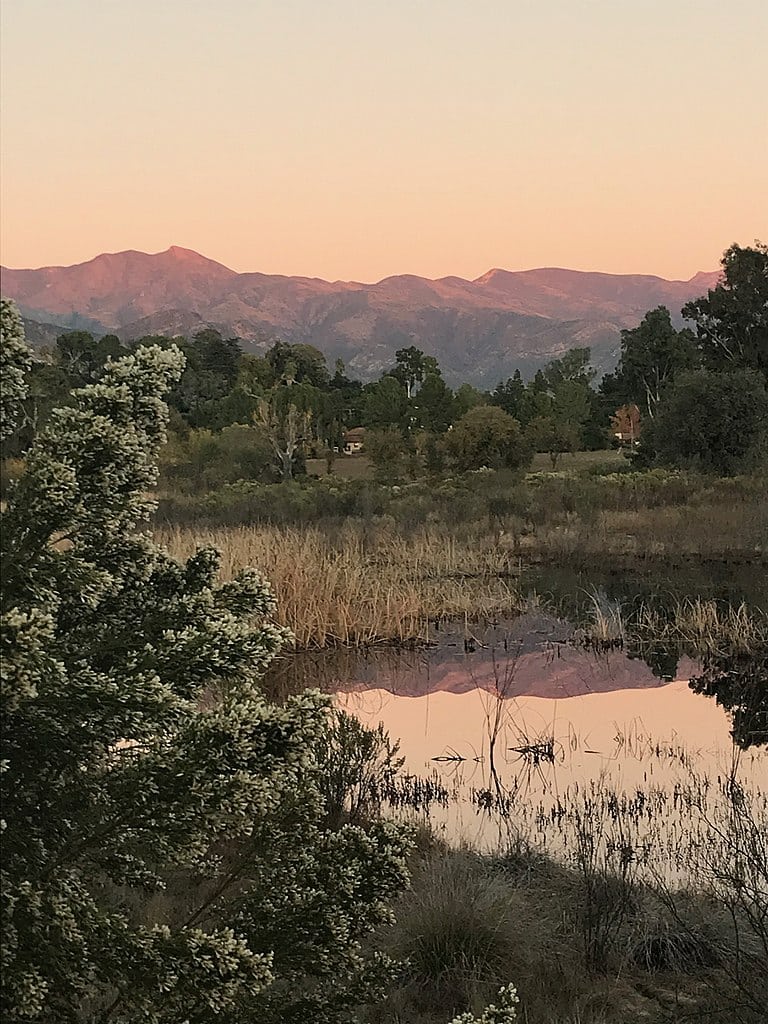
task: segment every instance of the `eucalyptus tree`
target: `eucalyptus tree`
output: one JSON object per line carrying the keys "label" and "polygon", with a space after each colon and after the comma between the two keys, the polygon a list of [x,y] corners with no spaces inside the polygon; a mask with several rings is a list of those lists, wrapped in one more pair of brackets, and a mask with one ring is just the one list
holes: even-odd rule
{"label": "eucalyptus tree", "polygon": [[707,295],[688,303],[682,310],[684,316],[695,323],[697,342],[706,367],[716,370],[753,369],[768,379],[768,245],[757,241],[753,247],[744,247],[734,244],[725,251],[721,263],[723,271],[721,280]]}
{"label": "eucalyptus tree", "polygon": [[396,351],[395,356],[395,367],[390,371],[390,375],[401,382],[405,388],[408,400],[413,398],[418,386],[424,379],[428,372],[434,372],[438,369],[436,359],[426,356],[424,352],[413,345]]}
{"label": "eucalyptus tree", "polygon": [[291,400],[290,387],[277,388],[268,398],[259,399],[254,417],[254,422],[270,445],[284,482],[293,479],[296,460],[311,436],[312,412],[308,409],[302,409]]}
{"label": "eucalyptus tree", "polygon": [[649,418],[653,418],[665,391],[681,374],[696,368],[699,362],[697,349],[693,333],[687,328],[677,330],[672,323],[670,311],[664,305],[648,312],[638,326],[621,332],[621,354],[617,377],[621,386],[624,400],[622,404],[631,403],[637,404]]}

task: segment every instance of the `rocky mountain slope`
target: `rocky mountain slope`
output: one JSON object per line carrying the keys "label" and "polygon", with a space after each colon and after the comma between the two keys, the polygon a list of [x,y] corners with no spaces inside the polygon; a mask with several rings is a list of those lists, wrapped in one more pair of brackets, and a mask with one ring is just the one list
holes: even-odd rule
{"label": "rocky mountain slope", "polygon": [[454,276],[433,280],[402,274],[371,284],[237,272],[190,250],[173,247],[157,255],[132,251],[102,255],[76,266],[2,271],[3,294],[15,299],[29,320],[119,334],[124,339],[156,334],[190,334],[208,324],[240,337],[248,349],[261,350],[274,338],[312,343],[325,352],[330,362],[341,356],[353,373],[368,379],[390,366],[395,349],[413,344],[438,358],[448,379],[490,386],[519,367],[526,375],[572,346],[591,346],[595,365],[605,371],[616,362],[621,328],[636,325],[647,310],[664,303],[677,315],[682,305],[714,285],[718,273],[700,273],[688,281],[671,281],[648,275],[617,275],[550,269],[515,272],[496,269],[471,282]]}

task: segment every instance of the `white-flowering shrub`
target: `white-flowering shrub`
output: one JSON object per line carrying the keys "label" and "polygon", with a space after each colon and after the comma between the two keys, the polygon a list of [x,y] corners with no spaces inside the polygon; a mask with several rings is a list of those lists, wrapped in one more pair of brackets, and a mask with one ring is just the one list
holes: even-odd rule
{"label": "white-flowering shrub", "polygon": [[5,299],[0,299],[0,441],[4,441],[18,425],[22,403],[27,394],[25,376],[31,364],[30,352],[24,340],[24,333],[22,321],[17,309],[11,302]]}
{"label": "white-flowering shrub", "polygon": [[[99,382],[74,393],[72,406],[54,413],[26,456],[25,472],[9,489],[2,515],[2,918],[2,1009],[4,1021],[101,1022],[316,1024],[346,1020],[355,1004],[378,997],[390,967],[384,958],[364,953],[362,939],[390,915],[389,901],[406,883],[407,840],[401,830],[384,823],[330,829],[319,782],[316,753],[326,741],[326,699],[309,692],[274,706],[259,691],[258,679],[287,636],[269,618],[275,604],[268,585],[253,571],[220,585],[217,552],[203,549],[185,563],[174,561],[141,532],[167,417],[163,395],[180,374],[184,360],[178,350],[151,347],[109,364]],[[16,424],[29,357],[15,309],[3,304],[3,432]]]}
{"label": "white-flowering shrub", "polygon": [[453,1019],[449,1024],[513,1024],[517,1019],[516,1008],[519,1001],[514,985],[508,985],[500,990],[498,996],[498,1005],[492,1004],[485,1008],[482,1014],[478,1017],[471,1013],[465,1013]]}

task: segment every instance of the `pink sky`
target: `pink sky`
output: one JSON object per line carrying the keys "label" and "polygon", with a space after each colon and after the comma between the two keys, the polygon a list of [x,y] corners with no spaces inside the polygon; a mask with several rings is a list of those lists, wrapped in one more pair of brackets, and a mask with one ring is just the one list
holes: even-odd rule
{"label": "pink sky", "polygon": [[763,66],[768,44],[768,2],[756,0],[446,0],[110,0],[5,0],[2,6],[2,263],[16,267],[79,262],[105,251],[133,248],[154,253],[174,244],[193,248],[235,269],[371,281],[395,273],[476,277],[493,267],[561,266],[682,278],[716,267],[726,245],[768,237],[768,107]]}

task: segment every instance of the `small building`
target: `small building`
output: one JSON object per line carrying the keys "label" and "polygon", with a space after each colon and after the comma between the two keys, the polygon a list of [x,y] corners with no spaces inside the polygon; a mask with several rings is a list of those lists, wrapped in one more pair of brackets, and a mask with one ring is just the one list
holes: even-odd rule
{"label": "small building", "polygon": [[363,448],[365,431],[365,427],[353,427],[343,435],[343,452],[347,455],[351,455],[359,453]]}
{"label": "small building", "polygon": [[642,429],[640,410],[636,404],[628,404],[619,408],[611,418],[612,435],[621,447],[628,446],[633,448],[638,444]]}

